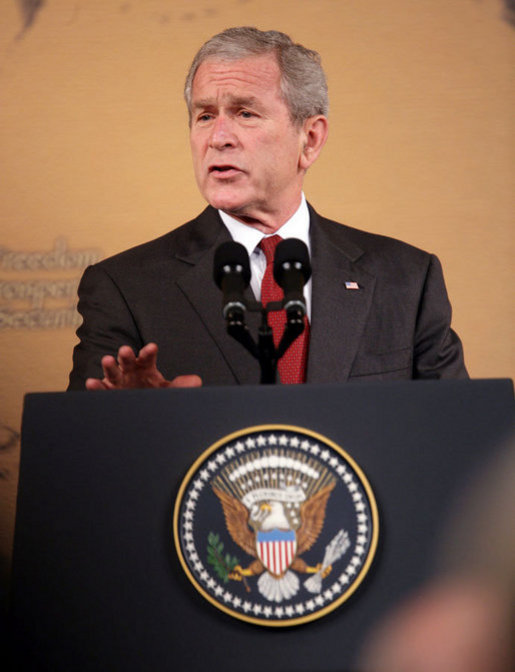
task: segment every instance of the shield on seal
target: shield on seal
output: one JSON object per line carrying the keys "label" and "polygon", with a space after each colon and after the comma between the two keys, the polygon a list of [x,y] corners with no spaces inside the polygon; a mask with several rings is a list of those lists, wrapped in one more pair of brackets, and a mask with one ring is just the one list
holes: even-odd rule
{"label": "shield on seal", "polygon": [[276,529],[266,532],[257,532],[257,549],[258,557],[269,572],[277,576],[284,574],[295,558],[297,546],[295,530],[288,530],[284,531]]}

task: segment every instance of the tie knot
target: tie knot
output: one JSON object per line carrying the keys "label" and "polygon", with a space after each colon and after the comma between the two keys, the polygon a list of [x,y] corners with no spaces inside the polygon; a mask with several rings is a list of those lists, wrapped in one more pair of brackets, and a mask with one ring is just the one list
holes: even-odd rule
{"label": "tie knot", "polygon": [[276,247],[282,240],[281,236],[276,234],[271,236],[262,238],[262,239],[259,245],[266,257],[267,265],[273,263],[275,252]]}

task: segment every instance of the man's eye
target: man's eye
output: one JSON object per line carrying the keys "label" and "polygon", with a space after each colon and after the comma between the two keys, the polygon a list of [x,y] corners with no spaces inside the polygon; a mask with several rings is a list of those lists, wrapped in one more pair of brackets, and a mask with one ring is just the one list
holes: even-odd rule
{"label": "man's eye", "polygon": [[250,118],[254,117],[254,114],[251,112],[247,110],[241,110],[240,112],[240,116],[246,119],[250,119]]}
{"label": "man's eye", "polygon": [[212,117],[212,115],[208,113],[203,113],[197,117],[197,120],[200,122],[204,122],[209,121]]}

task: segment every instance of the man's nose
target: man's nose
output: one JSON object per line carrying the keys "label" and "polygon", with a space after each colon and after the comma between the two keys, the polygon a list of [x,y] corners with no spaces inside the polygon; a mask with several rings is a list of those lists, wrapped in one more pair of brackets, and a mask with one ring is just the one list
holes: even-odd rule
{"label": "man's nose", "polygon": [[222,149],[228,147],[233,147],[236,145],[237,141],[233,124],[230,119],[223,115],[219,115],[215,120],[211,130],[210,139],[209,137],[210,146],[216,149]]}

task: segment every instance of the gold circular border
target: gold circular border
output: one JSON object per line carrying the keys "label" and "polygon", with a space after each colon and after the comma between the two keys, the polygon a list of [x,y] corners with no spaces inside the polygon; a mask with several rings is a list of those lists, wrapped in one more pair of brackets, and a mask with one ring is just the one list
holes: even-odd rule
{"label": "gold circular border", "polygon": [[[181,564],[188,578],[198,592],[218,609],[237,619],[258,625],[272,627],[288,627],[302,624],[316,620],[323,617],[337,608],[353,594],[362,582],[368,572],[377,548],[379,528],[379,523],[377,505],[373,492],[367,478],[359,466],[351,456],[338,445],[321,434],[301,427],[289,425],[272,424],[254,426],[234,432],[217,441],[204,451],[195,461],[189,469],[182,482],[175,503],[173,517],[173,531],[176,550]],[[229,443],[240,436],[261,431],[271,431],[280,430],[304,433],[330,446],[350,463],[360,480],[368,496],[372,516],[373,526],[372,538],[367,558],[355,580],[343,595],[319,611],[308,615],[288,620],[264,620],[238,613],[218,602],[201,586],[191,572],[182,552],[179,536],[179,512],[184,493],[199,465],[224,444]]]}

